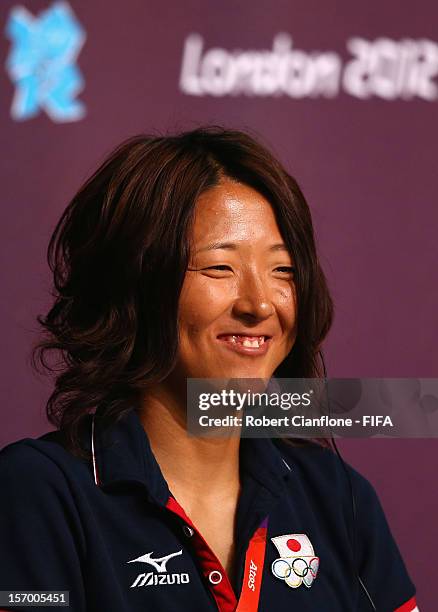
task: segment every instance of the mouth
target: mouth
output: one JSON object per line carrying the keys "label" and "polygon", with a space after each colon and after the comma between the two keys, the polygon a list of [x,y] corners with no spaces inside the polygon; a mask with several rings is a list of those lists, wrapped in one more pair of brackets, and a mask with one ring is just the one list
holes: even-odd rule
{"label": "mouth", "polygon": [[272,337],[267,335],[233,334],[221,334],[216,337],[224,347],[240,354],[257,356],[266,354],[270,344]]}

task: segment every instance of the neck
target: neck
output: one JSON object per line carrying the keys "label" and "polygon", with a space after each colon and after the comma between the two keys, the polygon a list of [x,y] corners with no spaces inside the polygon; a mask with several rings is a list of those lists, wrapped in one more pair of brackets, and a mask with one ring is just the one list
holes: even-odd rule
{"label": "neck", "polygon": [[237,498],[240,486],[239,469],[239,448],[240,438],[236,436],[220,438],[209,437],[203,438],[189,436],[186,430],[186,394],[172,392],[169,384],[161,383],[147,389],[143,395],[139,413],[140,419],[148,437],[153,452],[172,493],[180,501],[188,514],[195,508],[200,499],[218,502],[223,499]]}

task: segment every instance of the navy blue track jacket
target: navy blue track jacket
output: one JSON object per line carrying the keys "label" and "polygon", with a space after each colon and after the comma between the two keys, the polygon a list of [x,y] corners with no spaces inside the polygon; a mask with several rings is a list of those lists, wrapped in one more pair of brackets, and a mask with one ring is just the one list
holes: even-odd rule
{"label": "navy blue track jacket", "polygon": [[[69,590],[71,610],[75,612],[213,611],[228,612],[235,609],[244,578],[245,556],[251,538],[265,517],[269,518],[258,611],[268,612],[286,610],[325,612],[371,612],[371,606],[356,577],[357,570],[379,612],[416,611],[415,590],[394,541],[374,489],[365,478],[348,466],[357,503],[357,545],[355,554],[352,545],[353,527],[350,490],[344,469],[334,452],[314,444],[297,447],[276,439],[241,439],[241,491],[236,520],[236,575],[229,579],[216,556],[173,498],[156,460],[135,409],[110,429],[103,431],[96,416],[94,430],[95,462],[79,459],[64,449],[61,432],[51,432],[37,439],[23,439],[4,448],[0,453],[0,591],[35,590]],[[295,562],[301,545],[320,560],[312,575],[303,558]],[[92,416],[83,426],[84,446],[91,448]],[[24,610],[32,608],[20,606],[3,609]]]}

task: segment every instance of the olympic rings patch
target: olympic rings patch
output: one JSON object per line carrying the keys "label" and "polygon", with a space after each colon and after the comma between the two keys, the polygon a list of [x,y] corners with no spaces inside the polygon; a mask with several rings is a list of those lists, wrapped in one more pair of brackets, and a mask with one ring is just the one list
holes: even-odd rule
{"label": "olympic rings patch", "polygon": [[293,588],[298,588],[303,582],[307,589],[311,587],[319,569],[319,558],[315,555],[313,547],[307,535],[303,534],[290,534],[288,535],[278,536],[271,539],[281,556],[273,561],[271,568],[275,577],[279,579],[284,580],[287,585]]}

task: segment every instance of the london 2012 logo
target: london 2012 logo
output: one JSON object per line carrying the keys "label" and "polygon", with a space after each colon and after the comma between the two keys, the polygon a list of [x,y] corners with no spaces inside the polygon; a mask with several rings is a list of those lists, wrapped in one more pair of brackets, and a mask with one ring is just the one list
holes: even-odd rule
{"label": "london 2012 logo", "polygon": [[303,534],[290,534],[275,537],[271,539],[278,551],[280,557],[273,561],[271,568],[275,577],[283,581],[289,586],[293,588],[297,588],[303,584],[310,589],[317,575],[319,567],[319,559],[315,554],[313,547],[307,535]]}
{"label": "london 2012 logo", "polygon": [[34,117],[43,109],[54,122],[68,122],[80,120],[85,114],[85,105],[76,97],[84,87],[84,81],[76,61],[86,37],[84,30],[76,18],[68,2],[62,1],[53,4],[37,16],[32,15],[25,7],[17,6],[11,9],[6,25],[6,35],[10,40],[12,45],[6,62],[6,68],[10,78],[16,87],[11,108],[11,117],[16,120],[25,120]]}

